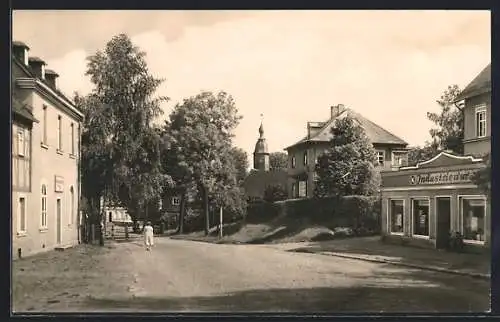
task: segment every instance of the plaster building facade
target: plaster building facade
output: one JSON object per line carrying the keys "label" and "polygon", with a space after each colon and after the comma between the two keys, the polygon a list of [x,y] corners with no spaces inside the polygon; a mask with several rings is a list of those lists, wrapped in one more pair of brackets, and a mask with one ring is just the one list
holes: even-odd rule
{"label": "plaster building facade", "polygon": [[78,243],[80,218],[79,213],[80,187],[79,165],[80,149],[80,130],[84,115],[67,97],[58,90],[56,85],[57,73],[45,68],[46,63],[40,58],[28,56],[29,48],[26,44],[14,41],[12,49],[12,204],[12,247],[13,257],[29,255],[56,248],[70,246]]}
{"label": "plaster building facade", "polygon": [[289,198],[310,198],[314,195],[315,167],[319,156],[329,148],[329,142],[332,137],[331,131],[335,124],[335,120],[350,115],[364,130],[376,151],[377,155],[377,166],[383,169],[390,169],[394,166],[407,165],[407,142],[372,122],[353,110],[345,107],[341,104],[331,107],[329,120],[322,122],[307,122],[307,135],[301,140],[285,149],[288,154],[288,179],[287,188]]}
{"label": "plaster building facade", "polygon": [[488,248],[491,242],[491,204],[486,194],[472,180],[472,176],[487,165],[481,157],[491,153],[491,69],[489,64],[462,92],[457,98],[455,102],[464,102],[462,109],[464,116],[464,157],[445,151],[427,161],[419,163],[413,167],[402,167],[398,171],[382,172],[382,230],[385,240],[399,242],[404,238],[411,244],[430,247],[447,248],[450,234],[457,232],[461,234],[468,249],[482,251]]}

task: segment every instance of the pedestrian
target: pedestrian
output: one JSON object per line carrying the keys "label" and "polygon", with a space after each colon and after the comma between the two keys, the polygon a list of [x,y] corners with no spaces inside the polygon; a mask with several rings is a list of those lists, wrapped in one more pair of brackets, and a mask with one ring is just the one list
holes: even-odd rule
{"label": "pedestrian", "polygon": [[146,249],[148,251],[150,251],[154,243],[153,236],[153,228],[150,221],[149,220],[146,224],[146,225],[144,228],[144,234]]}

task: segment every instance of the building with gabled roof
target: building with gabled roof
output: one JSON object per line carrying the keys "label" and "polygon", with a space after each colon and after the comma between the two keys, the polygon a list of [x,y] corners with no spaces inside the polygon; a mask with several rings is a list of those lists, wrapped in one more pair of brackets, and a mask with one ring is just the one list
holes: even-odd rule
{"label": "building with gabled roof", "polygon": [[377,153],[377,166],[383,169],[389,169],[394,166],[402,166],[407,164],[407,142],[358,113],[351,109],[340,104],[331,107],[330,113],[330,117],[327,121],[319,122],[307,122],[307,134],[304,138],[292,145],[286,148],[289,157],[288,174],[288,182],[287,186],[289,198],[297,198],[312,197],[314,192],[314,179],[315,167],[318,157],[328,149],[332,135],[332,129],[335,124],[335,120],[343,118],[349,115],[364,129],[367,136],[372,143]]}

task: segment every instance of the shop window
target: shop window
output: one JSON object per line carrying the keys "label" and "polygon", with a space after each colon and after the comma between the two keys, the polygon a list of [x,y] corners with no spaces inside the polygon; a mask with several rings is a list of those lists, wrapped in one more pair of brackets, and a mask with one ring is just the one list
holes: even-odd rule
{"label": "shop window", "polygon": [[461,207],[462,221],[462,233],[464,237],[464,240],[469,241],[484,242],[485,219],[486,207],[486,200],[482,198],[461,198],[460,209]]}
{"label": "shop window", "polygon": [[425,237],[429,237],[429,200],[418,200],[414,199],[416,200],[412,200],[412,234],[415,236]]}
{"label": "shop window", "polygon": [[404,200],[389,200],[389,213],[390,233],[395,234],[403,234],[404,230]]}

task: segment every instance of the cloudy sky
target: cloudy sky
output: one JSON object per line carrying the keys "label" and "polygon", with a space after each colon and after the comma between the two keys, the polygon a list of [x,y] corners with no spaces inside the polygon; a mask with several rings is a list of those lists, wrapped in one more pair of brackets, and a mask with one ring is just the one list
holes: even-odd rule
{"label": "cloudy sky", "polygon": [[235,144],[252,154],[258,132],[260,113],[264,114],[265,135],[271,151],[279,151],[306,135],[306,121],[324,121],[329,117],[329,106],[341,103],[353,109],[414,145],[420,145],[429,139],[430,122],[426,120],[426,112],[439,110],[435,101],[449,84],[457,84],[463,89],[490,61],[490,13],[485,11],[59,11],[14,11],[13,16],[13,39],[27,43],[31,47],[30,55],[42,57],[59,75],[59,88],[68,94],[75,92],[88,93],[93,87],[84,75],[87,56],[102,48],[115,35],[126,32],[135,44],[147,53],[147,61],[153,75],[167,79],[157,94],[170,96],[171,101],[164,106],[165,118],[176,103],[203,90],[225,90],[234,97],[243,119],[236,131]]}

